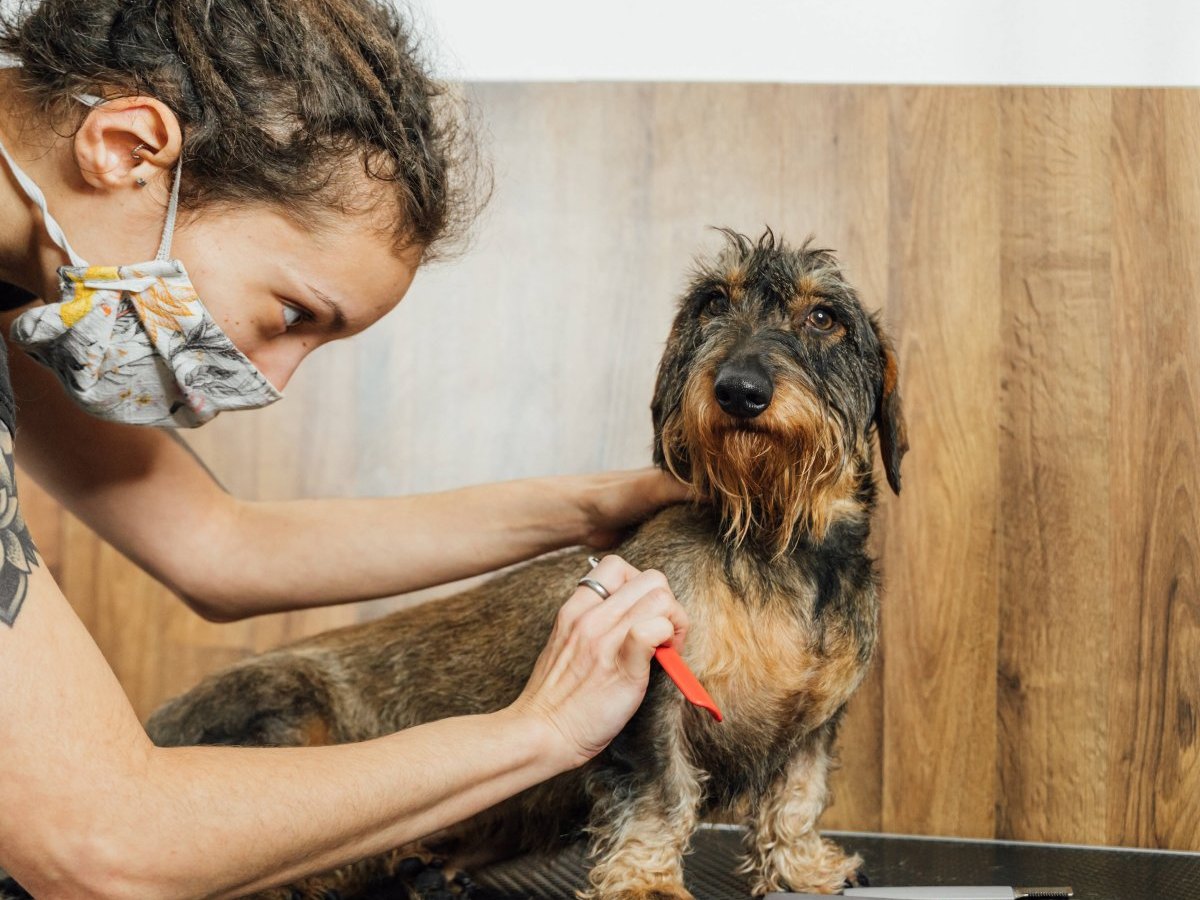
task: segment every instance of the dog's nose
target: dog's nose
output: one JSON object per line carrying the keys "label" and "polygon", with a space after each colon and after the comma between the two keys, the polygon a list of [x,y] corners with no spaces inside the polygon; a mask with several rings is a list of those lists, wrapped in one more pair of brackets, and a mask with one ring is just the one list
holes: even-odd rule
{"label": "dog's nose", "polygon": [[729,415],[746,419],[754,418],[763,412],[769,405],[773,395],[773,386],[770,376],[758,362],[753,360],[740,360],[725,363],[719,370],[714,385],[715,396],[720,407]]}

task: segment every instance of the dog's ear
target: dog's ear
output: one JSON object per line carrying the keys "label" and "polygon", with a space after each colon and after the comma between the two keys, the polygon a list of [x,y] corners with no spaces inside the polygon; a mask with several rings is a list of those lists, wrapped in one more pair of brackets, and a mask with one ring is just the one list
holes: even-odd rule
{"label": "dog's ear", "polygon": [[898,384],[898,366],[897,357],[891,341],[882,328],[877,318],[872,317],[871,324],[879,343],[882,362],[881,384],[874,417],[881,454],[888,483],[896,494],[900,494],[901,482],[900,466],[902,458],[909,448],[905,421],[903,415]]}
{"label": "dog's ear", "polygon": [[[685,377],[681,355],[670,342],[659,365],[651,406],[654,442],[653,447],[653,462],[657,467],[670,470],[664,446],[664,430],[669,419],[673,417],[682,401],[683,381]],[[672,455],[672,463],[676,468],[682,464],[685,469],[689,467],[688,460],[679,458],[678,447]],[[674,472],[679,477],[687,477],[688,472]]]}
{"label": "dog's ear", "polygon": [[[688,311],[682,308],[676,316],[658,368],[651,407],[654,436],[653,461],[659,467],[667,470],[685,482],[690,477],[690,461],[679,440],[678,415],[687,381],[690,351],[685,335],[688,318]],[[667,442],[671,445],[668,454]]]}

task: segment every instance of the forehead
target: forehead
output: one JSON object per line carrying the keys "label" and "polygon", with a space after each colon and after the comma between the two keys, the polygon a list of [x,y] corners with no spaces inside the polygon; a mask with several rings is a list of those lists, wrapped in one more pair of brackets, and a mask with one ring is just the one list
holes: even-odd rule
{"label": "forehead", "polygon": [[701,268],[694,286],[697,291],[722,293],[734,302],[743,301],[782,307],[809,305],[820,302],[850,311],[861,311],[855,292],[845,279],[835,257],[829,250],[811,248],[807,245],[795,249],[784,246],[763,246],[761,242],[755,246],[735,243]]}
{"label": "forehead", "polygon": [[[389,308],[403,295],[422,260],[422,247],[398,245],[389,212],[378,208],[341,210],[331,209],[310,217],[289,212],[280,215],[281,230],[289,233],[290,239],[281,242],[289,266],[317,285],[337,286],[337,294],[362,317],[372,318]],[[334,290],[323,288],[327,294]]]}

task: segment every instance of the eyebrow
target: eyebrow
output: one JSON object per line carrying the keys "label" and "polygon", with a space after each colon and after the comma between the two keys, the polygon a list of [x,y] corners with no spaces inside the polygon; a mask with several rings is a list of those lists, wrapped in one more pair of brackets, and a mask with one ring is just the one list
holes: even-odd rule
{"label": "eyebrow", "polygon": [[310,289],[316,298],[324,304],[332,312],[332,317],[331,330],[338,332],[346,330],[347,326],[347,319],[343,310],[339,304],[331,298],[313,286],[309,285]]}

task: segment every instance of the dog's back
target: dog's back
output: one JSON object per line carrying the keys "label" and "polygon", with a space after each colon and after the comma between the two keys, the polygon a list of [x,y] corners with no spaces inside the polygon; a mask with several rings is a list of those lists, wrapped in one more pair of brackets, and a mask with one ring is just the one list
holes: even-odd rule
{"label": "dog's back", "polygon": [[337,629],[246,660],[208,678],[187,693],[164,704],[146,723],[151,738],[161,746],[208,744],[280,746],[313,745],[363,740],[443,718],[494,711],[513,701],[519,693],[552,626],[555,613],[586,565],[586,552],[566,552],[548,556],[496,576],[477,587],[369,622]]}

